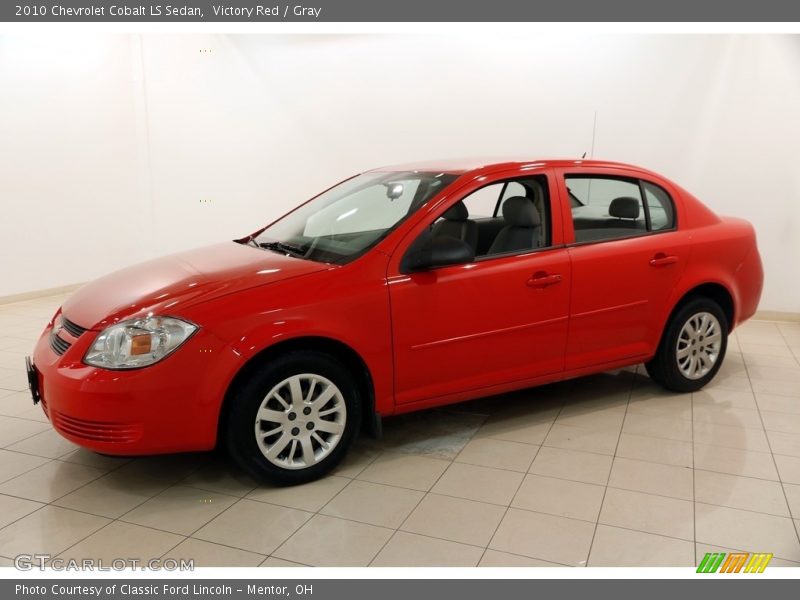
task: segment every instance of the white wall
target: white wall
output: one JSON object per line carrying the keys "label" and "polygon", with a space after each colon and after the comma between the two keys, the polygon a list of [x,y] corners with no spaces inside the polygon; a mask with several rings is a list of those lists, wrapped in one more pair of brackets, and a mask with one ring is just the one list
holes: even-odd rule
{"label": "white wall", "polygon": [[800,312],[800,167],[800,36],[514,36],[473,38],[449,36],[82,36],[0,37],[0,297],[88,280],[118,267],[168,252],[244,235],[323,188],[355,172],[388,163],[468,155],[579,156],[592,148],[592,124],[597,110],[594,157],[631,162],[657,170],[691,190],[719,212],[748,218],[756,225],[767,277],[761,309]]}

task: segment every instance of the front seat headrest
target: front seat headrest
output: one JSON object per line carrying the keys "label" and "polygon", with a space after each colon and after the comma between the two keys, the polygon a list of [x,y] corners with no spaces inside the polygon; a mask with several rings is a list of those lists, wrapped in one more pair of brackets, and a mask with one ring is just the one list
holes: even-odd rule
{"label": "front seat headrest", "polygon": [[463,221],[467,220],[469,216],[469,212],[463,201],[459,201],[442,214],[443,218],[449,221]]}
{"label": "front seat headrest", "polygon": [[515,196],[507,199],[503,204],[503,216],[508,225],[516,227],[538,227],[541,223],[540,216],[532,200],[523,196]]}
{"label": "front seat headrest", "polygon": [[639,200],[632,197],[619,197],[614,199],[609,206],[609,215],[613,217],[629,219],[638,219],[640,212]]}

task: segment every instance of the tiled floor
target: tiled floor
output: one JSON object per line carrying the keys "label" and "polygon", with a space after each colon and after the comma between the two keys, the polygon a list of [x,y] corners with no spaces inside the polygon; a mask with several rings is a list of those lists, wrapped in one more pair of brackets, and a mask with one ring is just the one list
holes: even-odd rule
{"label": "tiled floor", "polygon": [[345,463],[331,477],[295,489],[259,486],[213,453],[128,460],[93,455],[61,439],[29,400],[22,359],[62,298],[52,297],[0,307],[0,558],[4,566],[17,554],[46,553],[68,557],[123,558],[194,558],[198,566],[378,565],[591,566],[693,566],[707,551],[743,550],[775,553],[772,565],[800,565],[800,323],[750,322],[734,334],[722,372],[708,389],[692,395],[672,395],[654,386],[638,367],[386,421],[383,441],[360,440]]}

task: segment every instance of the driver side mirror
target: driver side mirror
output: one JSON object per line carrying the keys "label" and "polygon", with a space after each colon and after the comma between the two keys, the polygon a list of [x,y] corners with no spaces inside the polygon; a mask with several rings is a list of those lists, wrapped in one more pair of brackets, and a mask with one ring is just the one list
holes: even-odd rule
{"label": "driver side mirror", "polygon": [[473,262],[475,258],[474,252],[470,245],[463,241],[454,237],[446,236],[429,237],[425,236],[414,243],[404,257],[401,263],[401,272],[408,273],[422,271],[434,268],[469,263]]}

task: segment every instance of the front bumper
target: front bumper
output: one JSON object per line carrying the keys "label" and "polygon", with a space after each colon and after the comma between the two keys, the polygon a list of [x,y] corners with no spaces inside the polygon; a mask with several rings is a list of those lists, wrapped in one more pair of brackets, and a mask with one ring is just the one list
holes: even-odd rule
{"label": "front bumper", "polygon": [[[145,368],[129,370],[106,370],[82,364],[82,358],[98,332],[86,331],[76,338],[62,329],[54,345],[52,325],[48,325],[36,345],[33,356],[34,372],[38,378],[36,385],[42,406],[52,425],[62,436],[78,445],[101,453],[119,455],[137,455],[209,450],[215,446],[219,412],[229,377],[239,359],[216,337],[201,329],[180,348],[160,362]],[[68,346],[62,353],[64,340]]]}

